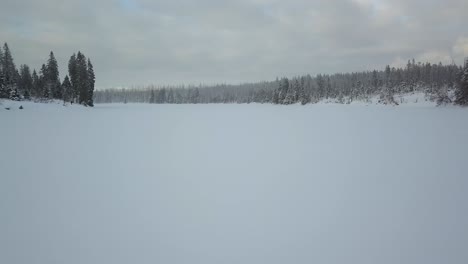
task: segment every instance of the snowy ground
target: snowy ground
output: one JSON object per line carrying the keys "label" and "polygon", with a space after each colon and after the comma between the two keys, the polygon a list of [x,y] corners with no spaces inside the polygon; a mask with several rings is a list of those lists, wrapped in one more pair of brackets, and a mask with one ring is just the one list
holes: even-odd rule
{"label": "snowy ground", "polygon": [[325,263],[394,264],[468,263],[468,110],[455,107],[348,105],[323,104],[302,106],[243,105],[98,105],[94,109],[77,106],[67,107],[56,104],[21,103],[26,109],[18,110],[19,103],[3,102],[0,108],[0,264],[54,264],[201,263]]}

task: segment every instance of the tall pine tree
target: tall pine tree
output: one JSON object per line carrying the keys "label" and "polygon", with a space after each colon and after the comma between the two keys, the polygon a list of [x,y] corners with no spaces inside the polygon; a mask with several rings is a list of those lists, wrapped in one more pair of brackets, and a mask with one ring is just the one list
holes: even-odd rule
{"label": "tall pine tree", "polygon": [[88,98],[89,82],[88,78],[87,61],[85,56],[80,52],[79,53],[78,51],[76,60],[77,88],[79,95],[79,103],[85,105],[87,105]]}
{"label": "tall pine tree", "polygon": [[25,65],[21,65],[20,68],[20,74],[19,87],[23,94],[25,99],[30,99],[33,88],[33,81],[30,70],[29,66]]}
{"label": "tall pine tree", "polygon": [[33,97],[39,97],[41,93],[40,92],[40,82],[39,77],[36,71],[37,70],[33,70],[32,77],[32,92],[31,92]]}
{"label": "tall pine tree", "polygon": [[58,64],[53,52],[51,51],[49,55],[49,58],[47,64],[47,73],[45,77],[46,79],[46,86],[52,97],[52,98],[56,99],[60,99],[62,98],[62,94],[60,81],[59,76]]}
{"label": "tall pine tree", "polygon": [[71,83],[69,78],[67,74],[67,77],[66,75],[62,84],[63,98],[64,103],[73,101],[72,100],[73,92]]}
{"label": "tall pine tree", "polygon": [[1,57],[3,86],[0,92],[0,97],[7,98],[13,93],[16,93],[17,88],[18,74],[16,67],[14,63],[13,58],[7,43],[5,43],[3,47],[3,56]]}
{"label": "tall pine tree", "polygon": [[73,54],[70,58],[68,65],[68,70],[69,74],[70,82],[72,86],[72,89],[70,93],[71,98],[69,99],[72,101],[77,102],[78,98],[78,94],[79,94],[78,90],[77,75],[76,58],[76,54]]}
{"label": "tall pine tree", "polygon": [[93,66],[89,58],[88,59],[87,69],[88,71],[88,84],[87,101],[87,105],[92,107],[93,106],[94,106],[93,100],[93,96],[95,83],[95,75],[94,71]]}
{"label": "tall pine tree", "polygon": [[40,72],[39,81],[39,86],[40,97],[44,98],[49,99],[51,94],[50,88],[48,84],[48,77],[47,68],[45,64],[42,64]]}
{"label": "tall pine tree", "polygon": [[468,58],[466,58],[465,61],[464,69],[463,70],[460,74],[460,82],[456,91],[456,98],[455,103],[459,105],[467,106],[468,104]]}

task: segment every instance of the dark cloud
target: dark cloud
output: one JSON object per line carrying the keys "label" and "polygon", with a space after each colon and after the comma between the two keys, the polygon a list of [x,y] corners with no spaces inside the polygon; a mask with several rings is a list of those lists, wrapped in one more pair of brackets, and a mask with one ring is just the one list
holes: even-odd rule
{"label": "dark cloud", "polygon": [[464,56],[468,56],[468,33],[466,29],[466,15],[468,11],[468,0],[435,1],[373,0],[348,0],[326,1],[294,0],[290,1],[270,0],[198,0],[161,1],[143,0],[64,1],[58,0],[21,0],[3,2],[0,11],[0,41],[7,41],[13,49],[17,64],[26,63],[37,69],[45,61],[50,50],[54,51],[61,65],[61,76],[65,76],[68,57],[77,50],[81,50],[94,61],[97,74],[97,86],[101,88],[136,84],[159,83],[238,82],[270,79],[284,75],[288,76],[307,73],[356,71],[382,67],[386,64],[404,64],[409,57],[423,60],[461,63]]}

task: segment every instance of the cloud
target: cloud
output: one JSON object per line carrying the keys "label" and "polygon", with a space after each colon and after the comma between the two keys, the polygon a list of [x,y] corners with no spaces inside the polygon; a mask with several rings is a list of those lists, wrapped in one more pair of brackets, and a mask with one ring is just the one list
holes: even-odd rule
{"label": "cloud", "polygon": [[453,52],[457,57],[458,58],[463,57],[468,57],[468,37],[460,37],[457,41],[453,47]]}
{"label": "cloud", "polygon": [[62,78],[66,73],[67,60],[72,53],[80,50],[93,60],[96,70],[98,87],[124,86],[138,84],[238,82],[273,79],[278,76],[289,76],[307,73],[313,74],[365,70],[382,67],[387,64],[412,58],[428,60],[433,63],[453,58],[459,65],[467,54],[466,16],[468,5],[466,0],[429,1],[379,0],[293,0],[289,1],[273,0],[180,0],[176,1],[146,0],[104,0],[100,1],[82,0],[61,1],[57,0],[23,0],[4,2],[0,11],[0,41],[7,41],[13,50],[17,64],[25,63],[37,69],[45,61],[50,50],[54,51],[60,63]]}

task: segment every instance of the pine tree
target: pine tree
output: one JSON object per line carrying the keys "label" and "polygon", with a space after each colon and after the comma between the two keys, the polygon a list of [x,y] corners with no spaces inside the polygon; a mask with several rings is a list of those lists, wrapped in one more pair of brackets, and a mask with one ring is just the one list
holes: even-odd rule
{"label": "pine tree", "polygon": [[302,105],[304,105],[310,102],[310,98],[307,93],[306,91],[305,82],[305,77],[301,78],[301,84],[299,94],[299,101],[300,101]]}
{"label": "pine tree", "polygon": [[39,83],[39,84],[40,97],[42,97],[46,99],[49,99],[51,94],[50,86],[48,84],[48,75],[47,68],[45,64],[42,64],[40,72]]}
{"label": "pine tree", "polygon": [[278,94],[278,103],[280,104],[284,104],[288,93],[289,87],[289,82],[288,78],[283,78],[279,81]]}
{"label": "pine tree", "polygon": [[4,98],[8,96],[6,96],[5,80],[3,67],[4,63],[3,62],[4,58],[3,54],[2,47],[0,47],[0,98]]}
{"label": "pine tree", "polygon": [[1,90],[0,97],[6,98],[11,97],[13,91],[17,89],[18,74],[14,63],[13,58],[7,43],[5,43],[3,49],[3,54],[1,62],[2,66],[3,80],[3,89]]}
{"label": "pine tree", "polygon": [[317,99],[319,100],[323,98],[325,94],[325,82],[324,78],[321,74],[317,75],[316,80],[316,81],[318,89],[317,93],[318,93]]}
{"label": "pine tree", "polygon": [[88,57],[88,62],[87,66],[88,70],[88,84],[87,101],[87,105],[92,107],[94,106],[93,99],[94,90],[95,84],[95,75],[94,71],[93,66],[89,58]]}
{"label": "pine tree", "polygon": [[69,78],[67,74],[67,77],[66,75],[62,84],[63,98],[64,103],[73,101],[72,100],[73,92],[71,83]]}
{"label": "pine tree", "polygon": [[[76,78],[75,82],[74,87],[78,93],[78,101],[80,104],[87,105],[89,97],[88,95],[89,89],[89,81],[86,57],[80,52],[78,52],[76,56],[75,66],[76,74]],[[73,73],[70,72],[70,77]]]}
{"label": "pine tree", "polygon": [[192,103],[196,104],[199,103],[199,99],[200,95],[199,88],[195,88],[192,94],[192,98],[191,99]]}
{"label": "pine tree", "polygon": [[174,92],[173,89],[169,89],[169,91],[167,97],[167,103],[170,104],[174,104],[175,100],[174,96]]}
{"label": "pine tree", "polygon": [[31,95],[34,97],[39,97],[40,95],[40,91],[39,86],[40,88],[40,83],[39,76],[37,74],[36,70],[33,70],[32,77],[32,90]]}
{"label": "pine tree", "polygon": [[20,76],[19,87],[20,89],[23,93],[25,99],[29,99],[32,93],[33,87],[33,81],[30,70],[29,66],[25,65],[21,65],[20,68]]}
{"label": "pine tree", "polygon": [[49,55],[49,60],[48,58],[46,69],[47,67],[47,73],[45,76],[45,84],[52,98],[57,99],[62,99],[62,94],[60,81],[59,76],[58,64],[53,52],[51,51]]}
{"label": "pine tree", "polygon": [[72,88],[70,95],[71,96],[70,100],[76,102],[78,101],[78,93],[79,95],[78,89],[78,85],[77,81],[78,79],[77,75],[76,54],[74,54],[70,57],[68,65],[68,70],[69,74],[68,74]]}
{"label": "pine tree", "polygon": [[153,90],[152,88],[150,97],[149,102],[150,104],[154,104],[156,101],[154,89]]}
{"label": "pine tree", "polygon": [[279,101],[279,94],[278,90],[275,90],[273,93],[272,102],[273,104],[277,104],[281,103]]}
{"label": "pine tree", "polygon": [[455,103],[459,105],[466,106],[468,105],[468,57],[466,60],[465,58],[465,63],[463,71],[460,72],[460,81],[458,87],[456,91],[456,98]]}

